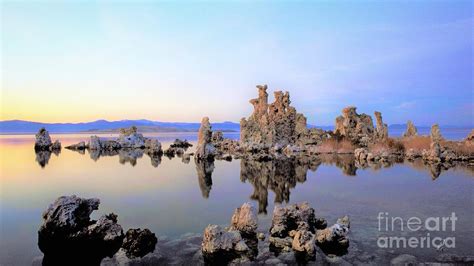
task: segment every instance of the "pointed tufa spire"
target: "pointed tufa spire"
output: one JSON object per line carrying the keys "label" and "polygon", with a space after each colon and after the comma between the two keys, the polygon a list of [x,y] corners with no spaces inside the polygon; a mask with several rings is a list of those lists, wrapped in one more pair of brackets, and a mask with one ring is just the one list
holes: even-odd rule
{"label": "pointed tufa spire", "polygon": [[403,135],[403,137],[412,137],[417,135],[417,129],[411,120],[408,120],[407,123],[407,128]]}

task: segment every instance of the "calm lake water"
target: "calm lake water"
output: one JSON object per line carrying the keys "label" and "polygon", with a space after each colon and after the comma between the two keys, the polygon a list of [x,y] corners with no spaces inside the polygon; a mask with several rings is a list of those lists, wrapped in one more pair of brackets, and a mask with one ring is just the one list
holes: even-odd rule
{"label": "calm lake water", "polygon": [[[420,162],[400,164],[378,168],[356,169],[350,158],[326,156],[309,162],[294,160],[283,160],[271,162],[256,162],[244,160],[215,161],[212,176],[203,176],[203,169],[192,160],[189,164],[182,163],[181,158],[154,160],[145,154],[136,159],[125,154],[97,158],[87,152],[83,154],[63,148],[59,155],[53,154],[43,168],[38,162],[33,148],[34,135],[4,135],[0,137],[1,188],[0,222],[0,265],[30,265],[41,253],[37,247],[37,231],[41,223],[41,215],[48,205],[61,195],[77,195],[81,197],[96,197],[101,199],[99,210],[94,212],[93,219],[110,212],[118,214],[119,222],[125,230],[129,228],[148,228],[160,237],[177,238],[187,233],[201,233],[208,224],[227,225],[235,208],[248,201],[255,205],[259,211],[259,231],[268,231],[274,205],[308,201],[320,217],[325,217],[331,225],[338,218],[348,214],[351,219],[350,241],[369,255],[383,248],[377,246],[378,237],[388,235],[411,237],[423,237],[429,233],[431,237],[455,237],[455,248],[444,251],[461,255],[474,255],[473,210],[474,196],[474,168],[458,167],[442,172],[439,177],[433,178],[429,169]],[[396,228],[394,232],[379,232],[377,216],[380,212],[404,218],[417,217],[423,220],[429,217],[446,217],[454,213],[458,219],[455,226],[455,231],[431,232],[424,230],[413,232]],[[423,260],[433,261],[441,252],[431,248],[386,248],[385,252],[391,256],[406,253],[415,255]],[[187,139],[196,144],[196,134],[169,133],[148,135],[159,139],[165,148],[176,138]],[[60,139],[63,147],[87,139],[89,135],[74,134],[52,135],[53,140]],[[238,134],[230,133],[226,137],[238,138]]]}

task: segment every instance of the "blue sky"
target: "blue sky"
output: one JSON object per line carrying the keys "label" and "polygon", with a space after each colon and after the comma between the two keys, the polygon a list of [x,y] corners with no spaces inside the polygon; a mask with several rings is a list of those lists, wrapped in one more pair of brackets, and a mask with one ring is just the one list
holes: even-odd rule
{"label": "blue sky", "polygon": [[309,124],[332,125],[343,107],[355,104],[360,112],[372,114],[376,110],[381,111],[387,124],[402,123],[411,118],[418,126],[439,123],[445,125],[473,125],[474,96],[473,91],[473,30],[474,26],[472,1],[191,1],[165,2],[161,1],[129,2],[120,1],[18,2],[2,1],[2,81],[1,85],[2,119],[20,119],[50,122],[133,119],[141,118],[166,121],[200,121],[201,116],[209,116],[212,121],[238,121],[253,110],[248,100],[256,96],[255,84],[268,84],[270,95],[275,90],[289,90],[294,107],[308,117]]}

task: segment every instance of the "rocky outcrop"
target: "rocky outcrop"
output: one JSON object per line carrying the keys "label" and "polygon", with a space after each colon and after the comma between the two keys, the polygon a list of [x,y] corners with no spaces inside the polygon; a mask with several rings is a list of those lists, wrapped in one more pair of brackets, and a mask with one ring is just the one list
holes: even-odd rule
{"label": "rocky outcrop", "polygon": [[316,231],[316,239],[317,243],[323,250],[323,251],[338,255],[343,254],[347,249],[349,245],[348,233],[350,228],[350,222],[348,216],[344,216],[343,218],[339,218],[335,224],[327,228],[320,230]]}
{"label": "rocky outcrop", "polygon": [[195,154],[195,158],[199,160],[204,159],[213,159],[216,153],[216,149],[212,143],[212,132],[208,117],[204,117],[201,122],[201,125],[198,132],[198,142]]}
{"label": "rocky outcrop", "polygon": [[430,133],[431,142],[435,142],[439,143],[440,141],[444,140],[444,139],[441,134],[438,124],[434,124],[431,128]]}
{"label": "rocky outcrop", "polygon": [[137,127],[133,126],[129,128],[121,128],[119,132],[119,136],[117,140],[117,141],[120,145],[123,148],[145,148],[145,143],[146,139],[143,136],[143,135],[137,132]]}
{"label": "rocky outcrop", "polygon": [[310,259],[314,257],[316,248],[315,235],[317,228],[326,228],[326,221],[323,219],[315,217],[314,209],[310,207],[308,203],[304,202],[297,204],[289,205],[285,207],[279,206],[275,206],[270,231],[270,235],[269,239],[271,247],[285,251],[289,251],[292,249],[298,253],[303,253],[304,256]]}
{"label": "rocky outcrop", "polygon": [[50,139],[49,133],[45,128],[41,128],[35,136],[35,150],[49,150],[52,144],[51,137]]}
{"label": "rocky outcrop", "polygon": [[153,233],[148,229],[129,229],[126,233],[123,241],[122,248],[126,252],[127,257],[132,258],[142,257],[149,253],[154,251],[157,243],[157,238],[154,233]]}
{"label": "rocky outcrop", "polygon": [[186,149],[193,146],[193,145],[186,140],[175,139],[175,141],[169,146],[172,148],[182,148]]}
{"label": "rocky outcrop", "polygon": [[209,264],[226,264],[233,260],[238,259],[238,262],[242,262],[251,260],[256,257],[257,249],[256,226],[257,222],[257,217],[252,206],[248,203],[246,203],[236,210],[231,220],[231,225],[227,230],[217,225],[210,225],[205,228],[201,248],[205,262]]}
{"label": "rocky outcrop", "polygon": [[284,93],[280,91],[274,92],[275,102],[268,104],[267,85],[257,85],[259,97],[250,101],[254,108],[252,115],[248,119],[242,118],[240,124],[241,130],[240,139],[240,143],[246,150],[263,149],[268,149],[277,146],[283,147],[290,144],[295,144],[301,135],[307,134],[306,119],[302,114],[296,112],[296,109],[290,105],[290,97],[288,92]]}
{"label": "rocky outcrop", "polygon": [[[356,111],[356,107],[351,106],[343,109],[342,111],[342,115],[336,118],[336,124],[334,132],[339,135],[343,136],[356,143],[362,146],[366,146],[374,136],[375,130],[373,124],[372,118],[368,115],[364,114],[358,114]],[[379,122],[382,123],[382,121]]]}
{"label": "rocky outcrop", "polygon": [[279,206],[275,206],[272,221],[272,225],[270,229],[270,235],[269,240],[272,247],[286,251],[293,250],[298,254],[303,255],[308,258],[314,258],[316,251],[316,245],[333,254],[341,254],[347,251],[348,243],[347,235],[349,228],[349,219],[347,216],[338,220],[336,224],[328,228],[326,220],[322,218],[316,218],[314,209],[310,207],[308,203],[302,203],[290,205],[285,207]]}
{"label": "rocky outcrop", "polygon": [[147,138],[145,141],[145,149],[146,149],[148,154],[152,154],[159,155],[163,153],[161,144],[157,139],[153,139]]}
{"label": "rocky outcrop", "polygon": [[53,143],[50,137],[49,133],[45,128],[41,128],[35,136],[35,145],[34,147],[36,151],[56,151],[61,150],[61,144],[58,139]]}
{"label": "rocky outcrop", "polygon": [[86,143],[83,141],[80,142],[76,144],[73,144],[65,147],[66,149],[75,150],[85,150],[87,147]]}
{"label": "rocky outcrop", "polygon": [[382,115],[380,112],[376,111],[374,113],[376,120],[375,137],[381,140],[386,140],[388,137],[388,125],[383,123]]}
{"label": "rocky outcrop", "polygon": [[254,208],[251,204],[247,202],[240,207],[236,209],[231,219],[230,230],[236,230],[248,237],[256,237],[258,222],[256,212]]}
{"label": "rocky outcrop", "polygon": [[417,136],[417,129],[411,120],[408,120],[407,123],[407,128],[405,132],[403,133],[403,137],[410,137]]}
{"label": "rocky outcrop", "polygon": [[43,222],[38,232],[38,244],[40,249],[44,254],[43,265],[61,263],[74,259],[81,263],[98,265],[102,259],[107,256],[112,256],[120,247],[122,243],[123,237],[122,227],[117,222],[117,216],[112,213],[101,217],[96,221],[91,220],[90,216],[93,211],[97,210],[100,202],[99,199],[85,199],[74,196],[61,196],[47,208],[43,215]]}
{"label": "rocky outcrop", "polygon": [[101,147],[101,142],[99,137],[94,135],[95,136],[91,136],[87,146],[91,150],[101,150],[102,146]]}

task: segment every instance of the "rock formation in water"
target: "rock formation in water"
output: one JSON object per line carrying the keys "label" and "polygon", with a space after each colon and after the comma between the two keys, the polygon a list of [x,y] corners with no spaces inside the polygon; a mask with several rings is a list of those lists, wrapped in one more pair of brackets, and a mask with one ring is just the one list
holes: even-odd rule
{"label": "rock formation in water", "polygon": [[120,247],[122,243],[123,237],[122,227],[117,222],[117,216],[112,213],[101,217],[96,221],[91,220],[90,216],[93,211],[97,210],[100,202],[99,199],[85,199],[74,196],[61,196],[47,208],[43,215],[43,222],[38,232],[38,244],[40,249],[44,254],[43,265],[62,263],[69,260],[74,259],[86,264],[94,264],[98,265],[102,259],[107,256],[112,256]]}
{"label": "rock formation in water", "polygon": [[53,143],[51,139],[48,131],[43,127],[38,132],[35,136],[35,145],[34,147],[36,151],[56,151],[61,149],[61,145],[59,141],[60,140],[57,140]]}
{"label": "rock formation in water", "polygon": [[153,139],[147,138],[144,144],[148,154],[158,155],[162,154],[162,146],[160,142],[156,139]]}
{"label": "rock formation in water", "polygon": [[230,230],[236,230],[245,236],[254,238],[256,237],[258,222],[257,216],[254,208],[251,204],[247,202],[240,207],[236,209],[231,219]]}
{"label": "rock formation in water", "polygon": [[310,207],[308,203],[304,202],[297,204],[289,205],[285,207],[279,206],[275,206],[270,231],[270,236],[269,240],[272,247],[286,251],[293,249],[296,253],[310,259],[315,257],[316,249],[316,244],[326,252],[333,254],[344,254],[347,250],[349,241],[347,235],[349,228],[349,219],[347,216],[338,220],[336,224],[328,228],[325,218],[316,218],[314,209]]}
{"label": "rock formation in water", "polygon": [[321,247],[323,251],[328,252],[334,253],[338,255],[344,254],[346,252],[349,245],[349,240],[347,236],[350,228],[350,223],[348,215],[338,219],[336,224],[321,230],[316,230],[316,238],[317,244]]}
{"label": "rock formation in water", "polygon": [[146,139],[143,136],[143,135],[137,132],[137,127],[133,126],[129,128],[121,128],[119,132],[119,136],[117,140],[117,141],[120,145],[123,148],[145,148],[145,143]]}
{"label": "rock formation in water", "polygon": [[212,143],[212,132],[210,123],[208,117],[204,117],[201,122],[201,125],[198,132],[198,143],[196,148],[195,157],[195,158],[199,160],[204,159],[213,159],[216,153],[216,149]]}
{"label": "rock formation in water", "polygon": [[234,212],[231,221],[231,225],[229,228],[225,229],[217,225],[210,225],[205,228],[201,248],[204,258],[205,263],[210,264],[226,264],[233,260],[236,264],[243,263],[247,263],[251,260],[254,259],[257,253],[257,240],[256,236],[257,222],[257,216],[254,209],[249,203],[245,203]]}
{"label": "rock formation in water", "polygon": [[117,251],[121,250],[130,258],[142,257],[154,250],[157,242],[156,236],[147,229],[129,229],[124,236],[122,228],[117,222],[117,215],[111,213],[100,217],[97,221],[91,220],[90,216],[94,210],[98,209],[100,203],[99,199],[94,198],[90,199],[86,199],[74,196],[61,196],[53,202],[43,214],[43,222],[38,232],[38,245],[40,249],[44,254],[42,265],[61,265],[65,264],[82,265],[99,265],[104,257],[112,257]]}
{"label": "rock formation in water", "polygon": [[367,146],[373,137],[375,132],[372,119],[369,115],[363,114],[358,114],[356,111],[356,107],[351,106],[343,109],[342,111],[342,115],[336,118],[335,133],[345,137],[354,142],[362,146]]}
{"label": "rock formation in water", "polygon": [[411,120],[408,120],[407,123],[407,128],[403,135],[403,137],[413,137],[418,135],[417,130],[417,129]]}
{"label": "rock formation in water", "polygon": [[65,147],[66,149],[75,150],[85,150],[87,147],[86,143],[83,141],[80,142],[76,144],[73,144]]}
{"label": "rock formation in water", "polygon": [[241,129],[240,138],[240,143],[246,150],[263,149],[268,149],[276,146],[282,148],[288,145],[296,144],[300,136],[307,133],[306,118],[301,114],[296,112],[296,109],[290,105],[290,97],[288,92],[284,93],[280,91],[274,92],[275,102],[268,104],[267,85],[258,85],[258,98],[250,100],[254,108],[252,115],[248,119],[242,118],[240,124]]}
{"label": "rock formation in water", "polygon": [[122,247],[129,258],[133,258],[142,257],[149,253],[154,251],[157,243],[157,238],[154,233],[153,233],[148,229],[129,229],[126,233],[123,242]]}
{"label": "rock formation in water", "polygon": [[193,145],[186,140],[175,139],[175,140],[170,146],[170,147],[175,148],[182,148],[186,149],[193,146]]}

